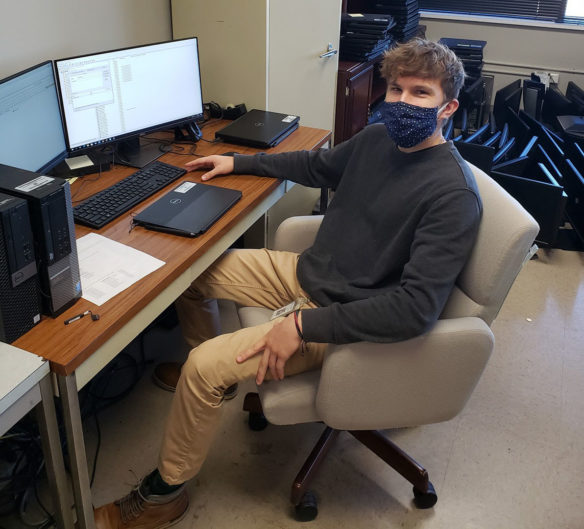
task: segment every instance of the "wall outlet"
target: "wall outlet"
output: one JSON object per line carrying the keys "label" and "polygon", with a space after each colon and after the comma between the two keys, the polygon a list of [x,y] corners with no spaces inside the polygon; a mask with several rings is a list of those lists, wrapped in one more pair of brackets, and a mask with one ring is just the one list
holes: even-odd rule
{"label": "wall outlet", "polygon": [[551,84],[559,84],[559,73],[555,72],[536,71],[538,72],[533,72],[540,78],[541,82],[545,84],[546,88]]}

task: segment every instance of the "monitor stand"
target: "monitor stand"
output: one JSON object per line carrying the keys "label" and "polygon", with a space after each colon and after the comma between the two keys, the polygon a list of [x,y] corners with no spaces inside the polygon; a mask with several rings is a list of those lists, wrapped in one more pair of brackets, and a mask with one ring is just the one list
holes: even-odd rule
{"label": "monitor stand", "polygon": [[142,168],[158,158],[164,154],[162,147],[165,143],[154,141],[140,142],[140,138],[136,137],[128,140],[124,140],[117,143],[115,155],[115,162],[119,164],[138,168]]}
{"label": "monitor stand", "polygon": [[174,131],[175,137],[175,141],[189,141],[195,143],[199,141],[202,137],[202,133],[198,125],[195,121],[191,121],[186,123],[182,126],[175,127]]}

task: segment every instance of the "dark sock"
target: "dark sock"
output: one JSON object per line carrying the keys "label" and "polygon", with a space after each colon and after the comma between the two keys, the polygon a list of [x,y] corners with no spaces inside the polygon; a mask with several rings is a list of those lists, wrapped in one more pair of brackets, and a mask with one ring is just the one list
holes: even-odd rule
{"label": "dark sock", "polygon": [[141,494],[145,497],[151,494],[158,495],[165,495],[173,492],[180,488],[183,484],[175,485],[170,485],[165,482],[156,468],[147,477],[143,479],[140,489]]}

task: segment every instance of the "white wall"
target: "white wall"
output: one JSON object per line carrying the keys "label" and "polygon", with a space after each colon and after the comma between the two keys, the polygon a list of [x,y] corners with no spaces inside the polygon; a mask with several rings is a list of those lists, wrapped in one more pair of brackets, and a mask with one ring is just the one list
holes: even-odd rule
{"label": "white wall", "polygon": [[495,75],[493,92],[520,77],[528,78],[531,72],[537,70],[560,72],[559,87],[563,92],[570,79],[584,89],[584,30],[524,26],[507,24],[485,24],[484,22],[447,20],[427,17],[423,17],[421,23],[427,26],[426,35],[430,40],[438,40],[443,37],[474,39],[488,41],[484,51],[484,64],[483,73]]}
{"label": "white wall", "polygon": [[0,79],[48,59],[56,59],[82,54],[167,40],[171,39],[171,30],[169,0],[2,0],[0,19]]}

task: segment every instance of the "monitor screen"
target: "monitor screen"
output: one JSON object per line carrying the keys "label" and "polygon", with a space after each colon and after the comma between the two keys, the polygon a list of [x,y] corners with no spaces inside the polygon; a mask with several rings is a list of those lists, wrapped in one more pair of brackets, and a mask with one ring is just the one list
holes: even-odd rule
{"label": "monitor screen", "polygon": [[522,89],[518,88],[512,92],[506,97],[504,101],[506,107],[511,108],[515,113],[519,112],[521,100],[522,93]]}
{"label": "monitor screen", "polygon": [[48,61],[0,81],[0,139],[0,163],[22,169],[38,172],[48,171],[65,158],[67,153],[52,63]]}
{"label": "monitor screen", "polygon": [[[505,122],[509,127],[509,134],[517,139],[519,145],[523,148],[535,133],[531,131],[529,126],[518,116],[518,110],[514,110],[510,105],[506,110],[505,114],[506,118]],[[518,94],[521,94],[520,90]]]}
{"label": "monitor screen", "polygon": [[557,121],[557,116],[564,115],[573,115],[576,111],[577,105],[569,99],[556,87],[551,86],[546,92],[543,103],[542,110],[542,120],[547,124],[559,130],[559,125]]}
{"label": "monitor screen", "polygon": [[59,60],[55,63],[63,110],[68,148],[72,152],[95,147],[155,130],[193,121],[202,117],[203,110],[197,38],[186,39],[130,48]]}
{"label": "monitor screen", "polygon": [[505,122],[505,109],[507,106],[506,99],[510,96],[512,96],[515,91],[521,87],[521,80],[517,78],[517,80],[503,87],[496,92],[493,107],[493,113],[496,121],[497,127],[501,130]]}
{"label": "monitor screen", "polygon": [[572,81],[569,81],[566,90],[566,97],[572,101],[572,102],[576,103],[582,107],[584,107],[584,90]]}

